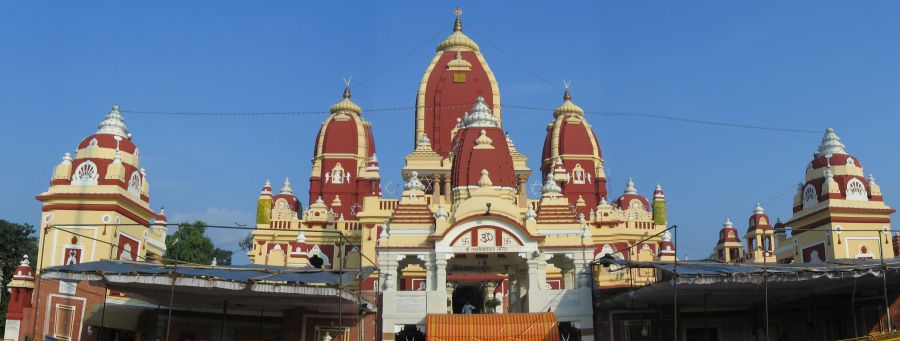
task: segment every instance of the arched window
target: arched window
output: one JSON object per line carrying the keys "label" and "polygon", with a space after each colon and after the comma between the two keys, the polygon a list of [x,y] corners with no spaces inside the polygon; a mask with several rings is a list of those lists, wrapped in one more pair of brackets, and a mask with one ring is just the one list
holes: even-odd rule
{"label": "arched window", "polygon": [[97,166],[93,162],[89,160],[84,160],[76,169],[72,176],[71,183],[73,185],[97,185],[99,177]]}
{"label": "arched window", "polygon": [[803,191],[802,199],[803,207],[804,209],[814,205],[818,203],[818,196],[815,187],[811,184],[807,184]]}
{"label": "arched window", "polygon": [[846,191],[846,199],[850,200],[854,200],[867,201],[868,197],[867,191],[862,181],[857,178],[854,178],[847,182]]}
{"label": "arched window", "polygon": [[133,194],[137,196],[141,195],[141,177],[139,171],[134,171],[131,176],[128,185],[128,191]]}

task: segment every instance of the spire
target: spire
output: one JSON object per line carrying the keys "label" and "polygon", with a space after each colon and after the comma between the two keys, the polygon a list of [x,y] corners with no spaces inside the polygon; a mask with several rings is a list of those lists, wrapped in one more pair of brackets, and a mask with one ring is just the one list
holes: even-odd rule
{"label": "spire", "polygon": [[868,178],[867,177],[867,182],[871,185],[876,183],[875,178],[873,174],[870,174]]}
{"label": "spire", "polygon": [[63,163],[64,162],[71,163],[73,159],[72,158],[70,153],[66,152],[62,158]]}
{"label": "spire", "polygon": [[478,96],[475,103],[472,107],[469,112],[465,114],[462,120],[462,127],[470,127],[474,126],[483,127],[499,127],[500,124],[497,118],[492,114],[491,110],[487,105],[484,98],[482,96]]}
{"label": "spire", "polygon": [[726,219],[723,224],[723,228],[733,228],[733,224],[730,218],[726,218]]}
{"label": "spire", "polygon": [[626,183],[626,188],[624,192],[626,194],[637,194],[637,191],[634,185],[633,179],[629,178]]}
{"label": "spire", "polygon": [[756,203],[756,205],[754,209],[754,214],[764,214],[764,210],[760,203]]}
{"label": "spire", "polygon": [[350,83],[350,79],[345,79],[345,88],[342,96],[342,100],[335,104],[331,106],[331,113],[335,114],[342,112],[351,112],[359,115],[362,111],[361,107],[354,103],[351,99]]}
{"label": "spire", "polygon": [[555,109],[553,113],[555,117],[566,114],[572,114],[583,115],[584,111],[581,107],[575,104],[571,101],[572,97],[569,88],[569,82],[564,82],[565,89],[563,99],[564,99],[563,103]]}
{"label": "spire", "polygon": [[528,208],[525,214],[524,215],[524,219],[527,220],[537,219],[537,214],[533,207],[534,206],[528,205]]}
{"label": "spire", "polygon": [[846,154],[845,146],[840,140],[840,139],[835,133],[833,128],[827,128],[824,135],[818,148],[817,156],[823,156],[833,154]]}
{"label": "spire", "polygon": [[548,174],[543,185],[542,189],[542,193],[548,195],[559,195],[562,190],[555,180],[553,178],[552,174]]}
{"label": "spire", "polygon": [[292,188],[291,187],[291,183],[289,179],[290,178],[286,178],[284,182],[283,186],[280,190],[280,193],[278,194],[293,194]]}
{"label": "spire", "polygon": [[662,189],[660,184],[658,182],[657,184],[654,193],[653,199],[664,199],[665,197]]}
{"label": "spire", "polygon": [[23,258],[20,263],[20,266],[30,266],[30,263],[29,258],[27,254],[26,254],[22,256],[24,257]]}
{"label": "spire", "polygon": [[265,182],[263,187],[261,191],[261,194],[271,194],[271,184],[269,180],[267,179]]}
{"label": "spire", "polygon": [[131,138],[124,121],[124,119],[120,112],[118,105],[114,105],[105,117],[103,121],[100,122],[97,133],[102,133],[111,134],[127,138]]}
{"label": "spire", "polygon": [[482,129],[478,138],[476,138],[475,143],[476,144],[474,148],[477,149],[493,149],[492,143],[493,143],[492,139],[490,139],[487,135],[486,130]]}
{"label": "spire", "polygon": [[462,32],[462,23],[460,17],[463,11],[459,8],[455,9],[456,18],[455,20],[452,34],[438,45],[437,51],[446,51],[452,49],[458,49],[462,48],[474,51],[479,51],[479,46]]}

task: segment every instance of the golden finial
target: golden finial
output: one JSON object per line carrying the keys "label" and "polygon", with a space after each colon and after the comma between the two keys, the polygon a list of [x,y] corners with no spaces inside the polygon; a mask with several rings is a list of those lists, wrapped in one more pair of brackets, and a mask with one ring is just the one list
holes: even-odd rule
{"label": "golden finial", "polygon": [[564,96],[564,100],[569,101],[567,100],[571,100],[571,95],[569,90],[570,86],[570,81],[564,81],[564,89],[565,87]]}
{"label": "golden finial", "polygon": [[352,78],[352,76],[351,76],[347,78],[343,78],[343,79],[345,83],[345,89],[343,94],[343,98],[349,98],[351,97],[350,86]]}
{"label": "golden finial", "polygon": [[454,12],[456,16],[454,27],[454,32],[458,32],[462,31],[462,26],[460,17],[462,13],[462,12],[461,8],[457,7],[458,8],[455,8]]}

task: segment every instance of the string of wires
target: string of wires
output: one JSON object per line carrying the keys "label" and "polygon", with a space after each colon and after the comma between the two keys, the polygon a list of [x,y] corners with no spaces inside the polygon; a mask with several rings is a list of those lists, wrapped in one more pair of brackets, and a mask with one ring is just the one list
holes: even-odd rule
{"label": "string of wires", "polygon": [[[819,131],[811,129],[767,126],[700,119],[688,118],[678,116],[636,112],[619,112],[585,111],[585,115],[608,117],[640,118],[674,122],[679,123],[711,126],[716,127],[733,128],[784,133],[807,134],[819,134]],[[202,117],[236,118],[247,117],[281,117],[319,115],[329,115],[329,111],[300,111],[278,112],[181,112],[131,110],[123,110],[122,113],[144,116],[169,116]],[[509,109],[544,113],[553,112],[552,108],[524,105],[508,104],[502,106]],[[417,110],[416,106],[398,106],[390,107],[376,108],[365,110],[366,113],[375,113],[409,111]],[[448,109],[470,109],[471,103],[465,104],[456,104],[437,106],[422,106],[417,107],[428,111]]]}

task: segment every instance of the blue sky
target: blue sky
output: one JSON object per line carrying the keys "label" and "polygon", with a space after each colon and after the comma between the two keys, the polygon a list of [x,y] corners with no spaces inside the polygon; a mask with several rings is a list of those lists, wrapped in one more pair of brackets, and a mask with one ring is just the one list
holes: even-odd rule
{"label": "blue sky", "polygon": [[[742,1],[644,1],[540,3],[502,2],[264,2],[138,2],[0,3],[0,137],[0,154],[5,162],[0,169],[0,218],[37,224],[41,206],[33,197],[46,189],[51,171],[65,151],[73,151],[80,140],[91,133],[112,104],[119,103],[123,110],[223,112],[324,111],[341,96],[343,77],[353,75],[355,101],[365,109],[413,106],[419,80],[439,41],[451,32],[454,6],[462,6],[465,32],[478,42],[499,81],[504,105],[554,107],[560,103],[563,80],[571,80],[574,101],[591,112],[638,112],[773,127],[821,130],[831,125],[869,173],[875,174],[889,204],[897,205],[894,193],[900,190],[897,130],[900,107],[900,2]],[[679,253],[695,260],[707,256],[725,217],[744,222],[758,200],[773,217],[788,218],[795,187],[822,134],[784,133],[690,124],[644,118],[589,115],[606,157],[611,193],[621,193],[626,178],[633,177],[640,192],[649,196],[656,182],[662,183],[669,201],[669,222],[681,225]],[[152,207],[165,206],[171,220],[202,219],[215,224],[252,224],[258,190],[267,178],[278,186],[289,175],[297,193],[306,193],[313,139],[324,115],[228,118],[166,117],[125,114],[150,180]],[[413,110],[363,113],[373,123],[384,182],[399,182],[403,156],[412,149]],[[552,113],[506,108],[503,125],[535,170],[545,127]],[[243,232],[214,231],[216,246],[234,249]]]}

